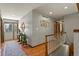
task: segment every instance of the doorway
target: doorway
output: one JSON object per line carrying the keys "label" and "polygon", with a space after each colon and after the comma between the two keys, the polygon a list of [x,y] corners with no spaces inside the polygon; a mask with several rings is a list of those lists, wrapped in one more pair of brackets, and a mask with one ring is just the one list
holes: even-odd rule
{"label": "doorway", "polygon": [[64,26],[63,22],[65,21],[55,21],[54,24],[54,34],[59,35],[63,33],[64,31]]}
{"label": "doorway", "polygon": [[13,22],[4,22],[4,41],[8,41],[17,39],[17,35],[18,29],[17,31],[18,28],[17,23]]}

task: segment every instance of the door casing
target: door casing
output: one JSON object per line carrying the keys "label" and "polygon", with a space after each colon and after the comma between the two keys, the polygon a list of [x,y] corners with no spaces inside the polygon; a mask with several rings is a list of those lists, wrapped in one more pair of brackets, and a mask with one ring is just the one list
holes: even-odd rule
{"label": "door casing", "polygon": [[[14,34],[15,36],[14,29],[14,24],[17,24],[17,34],[18,32],[18,21],[14,22],[9,22],[5,21],[7,22],[3,22],[3,27],[4,29],[4,24],[7,23],[12,23],[13,25],[13,41],[14,39]],[[10,19],[10,21],[11,21],[11,20]],[[5,32],[4,33],[5,35]],[[5,41],[5,40],[4,39],[4,41]]]}

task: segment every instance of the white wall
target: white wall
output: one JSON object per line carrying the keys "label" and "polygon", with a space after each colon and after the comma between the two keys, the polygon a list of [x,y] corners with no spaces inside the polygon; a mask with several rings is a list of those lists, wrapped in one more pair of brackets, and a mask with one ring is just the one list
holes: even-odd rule
{"label": "white wall", "polygon": [[71,42],[73,42],[74,39],[74,35],[73,30],[75,29],[79,29],[79,14],[72,14],[74,15],[69,15],[64,17],[64,31],[67,32],[68,37]]}

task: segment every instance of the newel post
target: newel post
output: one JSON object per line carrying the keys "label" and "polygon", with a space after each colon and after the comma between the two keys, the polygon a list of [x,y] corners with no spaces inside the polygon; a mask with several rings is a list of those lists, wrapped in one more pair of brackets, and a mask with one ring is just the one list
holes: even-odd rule
{"label": "newel post", "polygon": [[45,55],[48,56],[48,45],[47,38],[47,34],[45,37]]}

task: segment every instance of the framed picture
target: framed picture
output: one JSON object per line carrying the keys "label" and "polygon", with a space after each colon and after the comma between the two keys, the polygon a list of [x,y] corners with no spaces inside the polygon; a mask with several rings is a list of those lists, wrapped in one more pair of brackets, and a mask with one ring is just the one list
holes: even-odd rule
{"label": "framed picture", "polygon": [[47,28],[48,26],[48,21],[44,20],[41,20],[40,22],[40,26],[44,28]]}
{"label": "framed picture", "polygon": [[25,24],[24,21],[21,25],[21,28],[23,32],[25,29]]}

